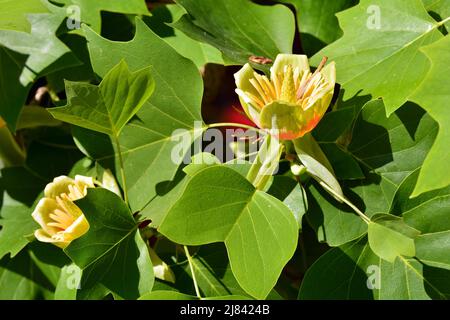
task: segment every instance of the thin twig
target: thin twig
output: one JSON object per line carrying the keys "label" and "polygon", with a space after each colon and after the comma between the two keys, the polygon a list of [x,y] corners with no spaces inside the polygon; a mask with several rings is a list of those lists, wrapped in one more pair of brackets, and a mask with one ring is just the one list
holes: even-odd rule
{"label": "thin twig", "polygon": [[191,273],[195,291],[198,298],[201,299],[202,299],[199,288],[197,282],[196,278],[192,261],[192,258],[190,254],[187,246],[184,246],[185,255],[186,255],[189,265]]}
{"label": "thin twig", "polygon": [[321,181],[320,180],[320,185],[336,197],[341,200],[345,203],[351,208],[368,224],[370,223],[370,218],[368,217],[361,211],[352,203],[345,197],[340,195],[337,193],[330,187],[325,183]]}

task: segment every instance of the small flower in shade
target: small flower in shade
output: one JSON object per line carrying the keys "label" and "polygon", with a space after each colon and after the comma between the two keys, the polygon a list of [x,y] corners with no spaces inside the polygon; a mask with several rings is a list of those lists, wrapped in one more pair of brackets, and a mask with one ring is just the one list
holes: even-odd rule
{"label": "small flower in shade", "polygon": [[40,200],[32,214],[33,219],[42,227],[35,231],[35,236],[39,241],[52,243],[61,248],[67,247],[72,240],[80,237],[88,231],[89,225],[82,212],[73,202],[82,198],[87,194],[87,188],[94,188],[93,178],[77,175],[74,179],[64,176],[57,177],[50,183],[46,187],[44,191],[44,197]]}
{"label": "small flower in shade", "polygon": [[324,58],[315,72],[311,73],[307,57],[303,55],[279,54],[270,70],[270,77],[256,73],[249,64],[244,65],[241,70],[234,75],[237,88],[236,92],[239,96],[243,108],[249,118],[259,127],[266,130],[284,140],[291,140],[301,137],[312,130],[318,123],[326,111],[333,97],[335,82],[335,66],[334,61],[325,66],[326,58]]}

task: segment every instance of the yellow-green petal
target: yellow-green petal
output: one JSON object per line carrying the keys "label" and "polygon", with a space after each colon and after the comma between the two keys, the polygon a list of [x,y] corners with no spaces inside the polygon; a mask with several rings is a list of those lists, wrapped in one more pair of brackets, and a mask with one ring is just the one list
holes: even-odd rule
{"label": "yellow-green petal", "polygon": [[259,110],[254,106],[249,103],[249,99],[245,96],[247,92],[255,96],[259,97],[259,93],[250,82],[250,79],[254,78],[254,69],[247,63],[236,73],[234,75],[236,86],[237,87],[236,92],[238,95],[242,106],[244,111],[247,115],[252,121],[257,122],[258,120]]}
{"label": "yellow-green petal", "polygon": [[[315,117],[313,107],[305,111],[302,110],[298,104],[291,104],[279,101],[275,101],[267,105],[262,111],[260,117],[261,128],[273,130],[270,133],[277,135],[280,140],[291,140],[302,136],[313,128],[316,123],[311,123],[317,120],[317,117]],[[274,130],[278,130],[278,133]]]}
{"label": "yellow-green petal", "polygon": [[68,245],[70,242],[59,241],[54,239],[42,229],[38,229],[40,230],[36,230],[34,234],[36,239],[39,241],[47,243],[51,243],[54,244],[63,249],[68,246]]}
{"label": "yellow-green petal", "polygon": [[83,214],[76,219],[74,223],[63,232],[64,237],[64,241],[65,240],[69,242],[80,237],[86,233],[89,229],[89,224],[87,220],[84,216]]}
{"label": "yellow-green petal", "polygon": [[334,89],[334,88],[336,81],[336,71],[335,62],[333,61],[329,63],[321,70],[321,73],[325,79],[326,79],[329,84],[330,88]]}
{"label": "yellow-green petal", "polygon": [[75,219],[76,219],[84,214],[82,212],[81,210],[78,206],[74,204],[71,200],[66,197],[62,197],[61,199],[63,206],[64,211],[65,211],[68,213]]}
{"label": "yellow-green petal", "polygon": [[75,177],[75,181],[78,186],[79,186],[81,190],[84,190],[84,188],[92,188],[96,187],[94,185],[93,178],[80,175],[76,175]]}
{"label": "yellow-green petal", "polygon": [[306,55],[284,54],[278,54],[271,69],[270,68],[271,73],[280,74],[284,73],[284,69],[286,65],[291,65],[294,70],[297,68],[299,69],[301,73],[305,71],[309,72],[310,68],[307,56]]}
{"label": "yellow-green petal", "polygon": [[69,177],[65,176],[60,176],[53,179],[53,182],[50,183],[45,187],[44,192],[45,197],[54,199],[62,194],[68,194],[69,192],[69,186],[75,184],[75,180]]}
{"label": "yellow-green petal", "polygon": [[335,63],[331,62],[324,67],[321,72],[328,84],[321,93],[314,96],[314,100],[310,102],[313,105],[309,108],[314,110],[321,118],[328,108],[332,99],[334,93],[334,89],[336,81],[336,74]]}
{"label": "yellow-green petal", "polygon": [[58,230],[54,227],[48,226],[48,222],[49,223],[54,221],[48,216],[55,211],[54,210],[58,208],[58,204],[54,199],[48,198],[42,198],[38,203],[35,209],[32,214],[33,219],[36,221],[47,234],[51,235],[55,234]]}

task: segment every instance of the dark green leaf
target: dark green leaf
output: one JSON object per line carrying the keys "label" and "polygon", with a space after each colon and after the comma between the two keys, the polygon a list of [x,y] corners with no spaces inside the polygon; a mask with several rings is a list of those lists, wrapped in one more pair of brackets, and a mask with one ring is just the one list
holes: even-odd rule
{"label": "dark green leaf", "polygon": [[331,1],[327,0],[278,0],[281,2],[294,5],[297,15],[298,27],[300,31],[302,48],[308,56],[312,55],[322,48],[326,45],[331,43],[342,36],[342,31],[339,26],[338,21],[335,14],[354,5],[359,1],[355,0],[335,0]]}
{"label": "dark green leaf", "polygon": [[164,6],[159,6],[152,10],[152,16],[144,20],[149,27],[160,37],[174,48],[178,53],[194,62],[199,69],[206,64],[209,63],[224,64],[221,52],[217,49],[208,44],[196,41],[186,35],[181,31],[168,25],[178,20],[186,12],[180,5],[169,4]]}
{"label": "dark green leaf", "polygon": [[[203,297],[213,297],[229,295],[244,295],[246,294],[239,285],[233,274],[227,258],[227,253],[223,244],[211,244],[213,245],[201,246],[197,251],[192,253],[192,264],[199,289]],[[174,266],[174,271],[177,275],[176,278],[177,284],[180,288],[188,288],[192,286],[192,276],[188,262],[186,260],[178,267],[182,267],[184,272],[178,272]]]}
{"label": "dark green leaf", "polygon": [[147,247],[137,230],[137,225],[125,203],[115,194],[105,189],[90,189],[86,197],[80,200],[76,201],[76,205],[81,209],[90,225],[89,231],[82,237],[73,241],[65,250],[68,255],[83,271],[81,287],[92,287],[98,281],[113,292],[126,299],[135,299],[145,293],[150,292],[154,281],[153,270]]}
{"label": "dark green leaf", "polygon": [[[11,129],[15,129],[17,119],[24,104],[29,87],[39,75],[43,75],[68,66],[76,65],[80,63],[70,51],[68,47],[56,37],[56,32],[65,18],[65,10],[52,5],[43,1],[51,13],[37,13],[28,15],[28,19],[31,24],[31,32],[12,30],[0,30],[0,57],[1,71],[2,92],[1,96],[0,114],[6,121]],[[16,53],[11,53],[10,49]]]}
{"label": "dark green leaf", "polygon": [[236,64],[245,64],[252,55],[274,59],[278,53],[291,53],[294,31],[294,18],[289,9],[281,5],[275,5],[270,7],[257,5],[248,0],[204,0],[200,3],[194,0],[177,0],[177,3],[185,8],[188,14],[182,16],[173,26],[196,40],[208,43],[219,49],[223,54],[226,62]]}
{"label": "dark green leaf", "polygon": [[448,299],[449,295],[448,291],[450,271],[428,267],[413,259],[397,258],[393,264],[379,258],[370,250],[366,237],[356,241],[331,250],[322,256],[308,271],[302,284],[299,294],[300,299],[364,299],[399,300]]}
{"label": "dark green leaf", "polygon": [[[202,92],[202,82],[198,70],[192,62],[182,57],[172,48],[152,32],[139,18],[136,23],[136,36],[132,41],[124,43],[105,40],[88,28],[84,29],[89,42],[89,49],[94,69],[99,75],[104,76],[110,68],[124,58],[131,70],[138,70],[151,65],[151,73],[155,81],[155,91],[149,100],[141,109],[136,116],[123,130],[119,139],[123,150],[125,173],[130,204],[133,211],[140,210],[153,198],[158,194],[156,189],[159,182],[172,180],[184,155],[177,159],[172,159],[172,152],[181,146],[183,141],[188,141],[188,147],[195,136],[202,132],[203,126],[201,121],[200,108]],[[119,167],[115,152],[107,136],[79,130],[74,135],[88,154],[102,163],[105,168],[114,169],[115,164]],[[199,126],[195,127],[195,120]]]}
{"label": "dark green leaf", "polygon": [[81,21],[88,25],[97,32],[101,32],[101,12],[112,12],[125,14],[148,15],[149,13],[145,3],[143,0],[129,0],[125,1],[121,0],[96,1],[88,0],[55,0],[56,3],[64,4],[66,7],[74,5],[79,9]]}
{"label": "dark green leaf", "polygon": [[421,231],[422,234],[415,239],[416,251],[416,257],[423,263],[435,267],[450,269],[450,221],[448,218],[450,211],[450,187],[436,190],[425,193],[415,198],[409,198],[414,188],[419,174],[419,170],[415,170],[403,183],[399,189],[393,201],[391,212],[395,214],[403,213],[404,221],[416,229]]}

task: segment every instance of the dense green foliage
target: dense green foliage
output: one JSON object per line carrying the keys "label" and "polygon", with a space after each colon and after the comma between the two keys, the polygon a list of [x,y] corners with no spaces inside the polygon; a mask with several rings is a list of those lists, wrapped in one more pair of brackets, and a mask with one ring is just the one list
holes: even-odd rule
{"label": "dense green foliage", "polygon": [[[130,0],[26,0],[0,0],[0,186],[2,194],[0,217],[0,299],[442,299],[450,299],[450,175],[448,170],[450,135],[450,0],[289,0],[267,1],[233,0],[194,0],[158,1]],[[330,107],[315,129],[298,140],[278,142],[241,115],[232,75],[247,63],[265,75],[279,53],[308,54],[311,66],[318,67],[324,55],[336,64],[336,86]],[[46,186],[60,175],[93,177],[95,186],[74,201],[89,223],[89,230],[63,249],[36,240],[34,233],[40,227],[32,216],[41,198],[48,197]],[[218,150],[230,141],[215,141],[216,147],[210,147],[212,130],[233,127],[261,134],[257,140],[235,139],[227,148],[244,147],[242,159],[224,159]],[[245,152],[253,145],[272,148],[265,160],[260,151],[255,159]],[[209,121],[215,116],[222,121]]]}

